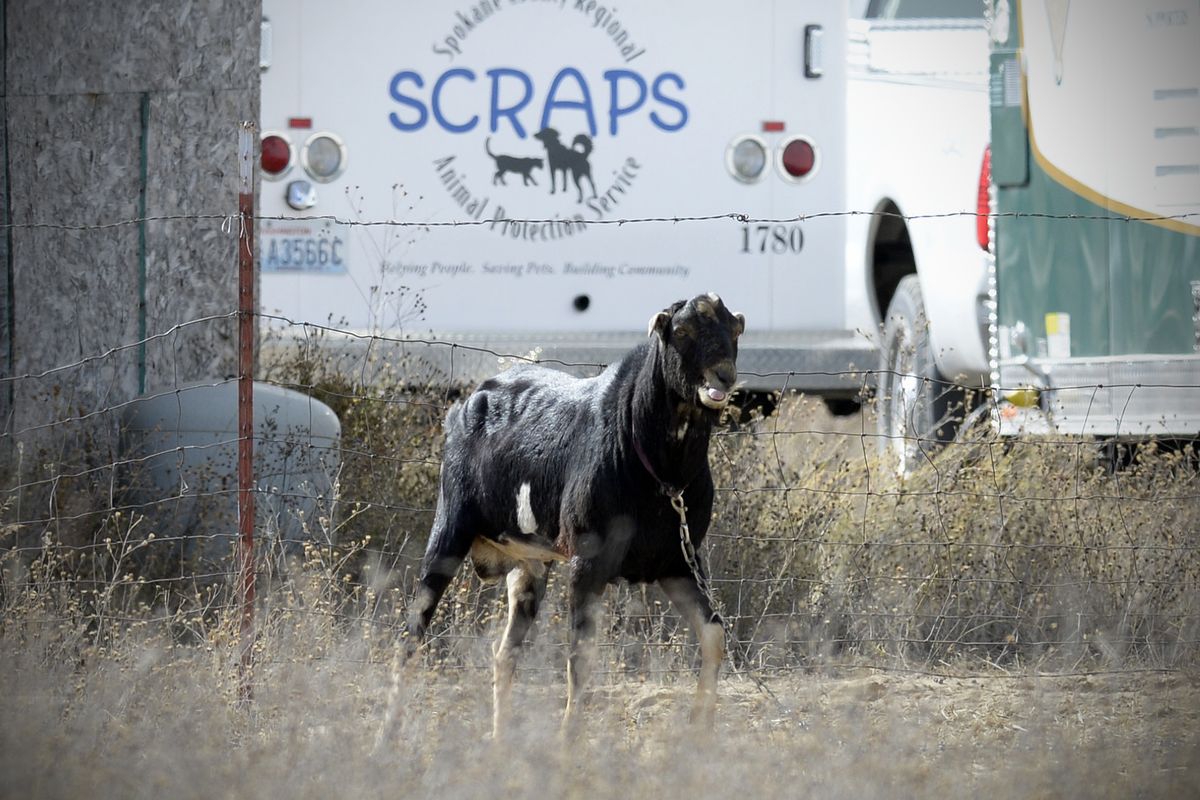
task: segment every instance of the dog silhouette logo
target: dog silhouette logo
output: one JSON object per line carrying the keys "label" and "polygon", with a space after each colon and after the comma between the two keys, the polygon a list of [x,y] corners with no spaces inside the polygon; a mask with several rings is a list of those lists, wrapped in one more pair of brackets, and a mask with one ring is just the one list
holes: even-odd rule
{"label": "dog silhouette logo", "polygon": [[572,178],[577,190],[577,203],[583,203],[583,191],[581,180],[585,178],[590,186],[592,199],[597,197],[596,189],[591,173],[589,158],[593,148],[593,143],[590,137],[582,133],[575,136],[570,147],[563,144],[557,130],[547,127],[534,134],[534,138],[541,142],[545,147],[551,180],[550,193],[555,195],[558,173],[562,174],[562,191],[567,192],[568,175]]}

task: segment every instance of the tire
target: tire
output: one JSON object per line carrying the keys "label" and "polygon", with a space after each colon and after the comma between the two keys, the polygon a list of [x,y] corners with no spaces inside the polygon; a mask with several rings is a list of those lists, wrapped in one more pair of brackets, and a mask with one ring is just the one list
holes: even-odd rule
{"label": "tire", "polygon": [[942,377],[935,363],[918,275],[908,274],[901,279],[890,302],[885,320],[876,405],[879,450],[885,464],[899,476],[909,475],[929,458],[940,445],[954,438],[964,405],[964,391]]}

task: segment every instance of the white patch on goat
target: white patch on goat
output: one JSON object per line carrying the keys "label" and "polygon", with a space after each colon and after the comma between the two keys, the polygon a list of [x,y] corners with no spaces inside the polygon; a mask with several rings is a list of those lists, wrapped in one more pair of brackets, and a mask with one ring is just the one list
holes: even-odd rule
{"label": "white patch on goat", "polygon": [[684,418],[680,423],[676,431],[676,439],[682,442],[686,437],[689,425],[688,420]]}
{"label": "white patch on goat", "polygon": [[530,496],[531,488],[529,482],[524,482],[517,493],[517,518],[518,526],[521,532],[530,535],[537,533],[537,522],[532,509]]}

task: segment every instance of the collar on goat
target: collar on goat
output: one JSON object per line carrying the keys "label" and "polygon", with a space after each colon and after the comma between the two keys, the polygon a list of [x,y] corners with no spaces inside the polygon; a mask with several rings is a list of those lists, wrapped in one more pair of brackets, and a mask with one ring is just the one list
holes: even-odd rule
{"label": "collar on goat", "polygon": [[660,478],[655,471],[650,462],[636,435],[632,437],[635,451],[639,458],[643,466],[649,474],[657,483],[661,492],[668,497],[671,498],[673,503],[677,500],[681,500],[684,489],[686,489],[686,485],[677,489]]}

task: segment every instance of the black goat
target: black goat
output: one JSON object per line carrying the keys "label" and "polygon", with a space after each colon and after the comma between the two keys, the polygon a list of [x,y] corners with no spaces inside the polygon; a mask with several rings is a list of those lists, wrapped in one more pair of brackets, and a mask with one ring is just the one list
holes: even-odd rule
{"label": "black goat", "polygon": [[532,365],[519,366],[486,381],[448,413],[438,504],[408,625],[409,647],[420,641],[444,591],[469,552],[477,572],[486,579],[507,575],[509,617],[494,660],[494,727],[498,734],[507,719],[515,659],[544,596],[548,563],[569,562],[570,643],[564,728],[570,729],[589,670],[597,602],[607,584],[622,578],[633,583],[657,581],[700,639],[702,663],[692,718],[710,724],[714,713],[716,681],[724,650],[723,627],[681,546],[681,519],[676,507],[682,499],[692,545],[698,547],[709,526],[714,493],[708,458],[710,435],[735,386],[737,341],[746,324],[742,315],[729,312],[719,297],[711,294],[677,302],[651,319],[648,339],[594,378],[580,379]]}

